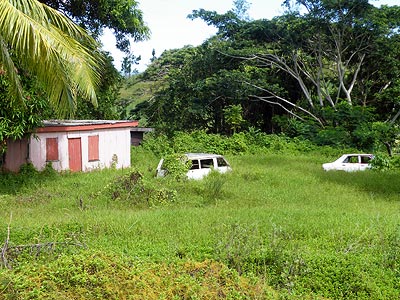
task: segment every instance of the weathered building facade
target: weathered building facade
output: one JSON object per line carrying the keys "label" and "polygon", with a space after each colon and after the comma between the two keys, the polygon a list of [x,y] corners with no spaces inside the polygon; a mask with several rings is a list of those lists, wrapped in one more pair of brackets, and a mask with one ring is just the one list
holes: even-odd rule
{"label": "weathered building facade", "polygon": [[36,169],[41,170],[50,163],[55,170],[60,171],[66,170],[75,171],[87,171],[110,167],[122,168],[130,166],[131,129],[138,126],[138,121],[90,120],[69,120],[67,121],[45,121],[43,127],[37,129],[36,132],[28,137],[15,141],[11,140],[7,141],[7,149],[3,163],[3,169],[15,172],[19,170],[20,166],[26,163],[32,163]]}

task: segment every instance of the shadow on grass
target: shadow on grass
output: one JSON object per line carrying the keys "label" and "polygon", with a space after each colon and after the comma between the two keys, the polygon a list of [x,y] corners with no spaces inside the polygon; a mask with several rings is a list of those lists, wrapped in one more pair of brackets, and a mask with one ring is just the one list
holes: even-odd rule
{"label": "shadow on grass", "polygon": [[320,177],[322,180],[336,183],[341,185],[354,187],[361,192],[366,193],[373,194],[387,198],[389,200],[395,200],[400,201],[400,172],[384,172],[369,170],[361,172],[355,172],[331,171],[327,172],[321,171],[322,175]]}
{"label": "shadow on grass", "polygon": [[356,172],[334,171],[324,171],[322,168],[322,159],[323,158],[305,155],[303,156],[288,156],[278,162],[273,160],[268,162],[269,167],[275,167],[280,170],[285,170],[294,176],[312,174],[323,182],[335,183],[336,184],[353,188],[357,191],[382,197],[391,200],[400,201],[400,173],[398,170],[394,171],[387,171],[369,170]]}
{"label": "shadow on grass", "polygon": [[24,171],[20,173],[0,173],[0,194],[9,194],[14,195],[22,191],[26,191],[35,187],[54,180],[60,175],[54,171],[45,170],[41,172],[29,170],[30,171]]}
{"label": "shadow on grass", "polygon": [[303,177],[305,183],[309,182],[313,184],[312,177],[317,178],[318,181],[335,184],[351,188],[362,193],[370,194],[381,197],[390,201],[400,201],[400,173],[398,170],[394,171],[381,171],[369,170],[357,172],[331,171],[327,172],[322,169],[322,163],[327,159],[320,156],[308,155],[281,155],[283,154],[273,155],[270,154],[264,157],[250,157],[248,168],[249,172],[254,173],[256,169],[259,174],[267,173],[267,176],[275,176],[275,174],[285,174],[295,180]]}

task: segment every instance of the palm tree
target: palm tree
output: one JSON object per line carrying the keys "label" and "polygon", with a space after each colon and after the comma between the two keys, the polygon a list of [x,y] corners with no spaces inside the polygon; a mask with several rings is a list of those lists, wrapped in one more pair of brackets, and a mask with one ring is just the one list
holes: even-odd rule
{"label": "palm tree", "polygon": [[96,42],[82,29],[61,13],[35,0],[0,0],[0,70],[7,74],[10,84],[10,101],[17,100],[24,103],[24,95],[16,66],[16,62],[37,78],[46,93],[51,104],[61,116],[71,115],[76,107],[76,100],[78,95],[86,99],[91,100],[93,104],[97,104],[95,89],[99,81],[99,58],[93,55],[97,46]]}

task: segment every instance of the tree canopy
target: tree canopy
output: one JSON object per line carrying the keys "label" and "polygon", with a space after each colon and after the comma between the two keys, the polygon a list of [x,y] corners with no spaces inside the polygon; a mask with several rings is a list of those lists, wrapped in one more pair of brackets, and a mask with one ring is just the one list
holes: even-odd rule
{"label": "tree canopy", "polygon": [[0,141],[2,149],[7,138],[18,138],[39,125],[43,119],[59,117],[114,119],[119,118],[117,98],[121,77],[113,65],[111,55],[100,51],[100,45],[96,40],[106,27],[114,30],[119,48],[127,53],[129,52],[129,39],[136,41],[146,39],[149,34],[149,28],[144,24],[142,12],[138,8],[138,3],[130,0],[112,1],[49,1],[27,0],[9,0],[0,2]]}
{"label": "tree canopy", "polygon": [[281,132],[293,136],[301,136],[322,144],[346,145],[362,148],[372,147],[376,139],[374,128],[383,127],[372,125],[379,121],[395,127],[400,114],[399,73],[400,6],[375,7],[366,0],[338,1],[300,1],[283,1],[287,9],[285,13],[270,20],[250,20],[242,17],[244,13],[237,7],[223,14],[201,9],[194,11],[188,18],[199,18],[218,29],[218,33],[197,47],[185,48],[163,53],[159,59],[154,61],[145,73],[144,77],[154,74],[163,74],[164,88],[147,103],[141,105],[140,113],[147,115],[150,124],[170,131],[179,130],[204,129],[210,132],[225,133],[230,132],[232,124],[226,113],[226,108],[241,106],[243,121],[235,129],[257,128],[267,132]]}
{"label": "tree canopy", "polygon": [[79,94],[97,104],[96,95],[96,87],[99,81],[99,57],[96,53],[97,43],[83,30],[57,11],[35,0],[0,1],[0,66],[9,81],[9,101],[18,100],[22,106],[25,100],[23,88],[17,70],[25,70],[32,74],[40,84],[40,88],[46,92],[49,100],[61,114],[66,114],[76,106],[76,99]]}
{"label": "tree canopy", "polygon": [[117,43],[117,48],[129,54],[130,48],[130,42],[129,37],[136,41],[141,41],[149,37],[150,31],[145,24],[142,11],[138,7],[138,2],[134,0],[105,0],[101,1],[95,0],[72,0],[68,1],[58,0],[40,0],[40,1],[72,18],[80,26],[88,30],[97,38],[102,32],[104,28],[109,28],[113,30]]}

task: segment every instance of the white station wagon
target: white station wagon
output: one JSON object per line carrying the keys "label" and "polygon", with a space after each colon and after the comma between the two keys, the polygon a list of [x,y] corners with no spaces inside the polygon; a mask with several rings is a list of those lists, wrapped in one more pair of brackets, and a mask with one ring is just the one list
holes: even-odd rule
{"label": "white station wagon", "polygon": [[[221,173],[225,173],[232,170],[231,169],[230,165],[222,155],[215,154],[199,153],[186,153],[185,155],[187,159],[191,162],[190,168],[187,174],[188,179],[201,179],[207,175],[213,170],[215,170]],[[163,177],[166,175],[166,171],[163,167],[164,159],[161,159],[158,165],[157,170],[157,177]]]}
{"label": "white station wagon", "polygon": [[339,158],[335,161],[330,163],[324,163],[322,166],[325,171],[336,170],[340,170],[349,172],[358,171],[362,171],[371,168],[371,160],[375,157],[371,154],[344,154]]}

